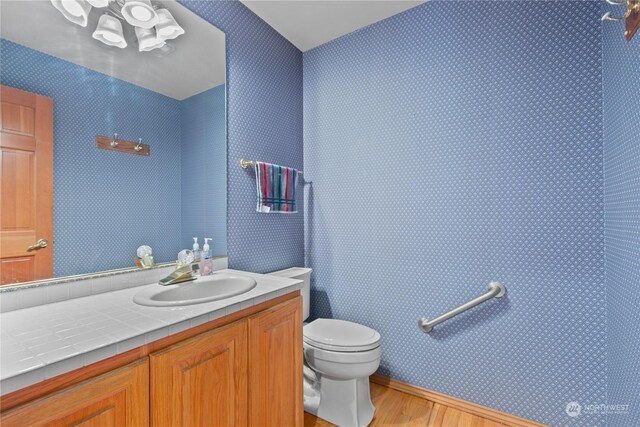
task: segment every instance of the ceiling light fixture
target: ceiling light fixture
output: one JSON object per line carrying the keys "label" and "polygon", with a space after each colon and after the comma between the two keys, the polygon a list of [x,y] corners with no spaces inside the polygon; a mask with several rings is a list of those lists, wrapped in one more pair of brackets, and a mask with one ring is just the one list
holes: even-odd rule
{"label": "ceiling light fixture", "polygon": [[99,8],[107,7],[109,2],[109,0],[87,0],[89,4],[94,7]]}
{"label": "ceiling light fixture", "polygon": [[162,40],[169,40],[174,39],[181,35],[185,33],[184,29],[179,26],[171,14],[167,9],[159,9],[157,12],[159,19],[158,25],[157,23],[156,28],[157,37]]}
{"label": "ceiling light fixture", "polygon": [[123,35],[122,23],[115,17],[108,14],[104,14],[100,18],[96,29],[92,35],[94,39],[98,40],[107,45],[122,48],[126,48],[127,43]]}
{"label": "ceiling light fixture", "polygon": [[88,20],[89,11],[91,10],[91,4],[84,0],[51,0],[52,5],[58,10],[59,10],[66,19],[75,24],[86,27]]}
{"label": "ceiling light fixture", "polygon": [[122,15],[126,20],[131,25],[145,29],[149,29],[155,26],[158,22],[159,18],[156,12],[152,6],[150,0],[125,0],[121,10]]}
{"label": "ceiling light fixture", "polygon": [[158,5],[153,5],[150,0],[50,0],[53,6],[60,11],[67,20],[81,26],[86,27],[92,6],[98,9],[107,8],[99,19],[98,25],[92,35],[93,38],[100,41],[106,45],[124,48],[128,45],[124,35],[122,23],[125,21],[134,27],[140,52],[146,52],[166,46],[165,52],[171,52],[175,46],[166,44],[165,41],[175,39],[186,32],[176,21],[169,10]]}
{"label": "ceiling light fixture", "polygon": [[135,27],[135,31],[139,46],[139,52],[147,52],[162,47],[166,44],[165,41],[158,38],[156,32],[153,28],[147,29],[139,27]]}

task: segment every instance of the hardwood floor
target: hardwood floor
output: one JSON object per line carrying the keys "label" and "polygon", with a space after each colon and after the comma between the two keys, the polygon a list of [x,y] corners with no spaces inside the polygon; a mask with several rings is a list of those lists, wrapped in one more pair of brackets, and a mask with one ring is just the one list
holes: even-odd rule
{"label": "hardwood floor", "polygon": [[[497,427],[506,425],[471,414],[466,412],[424,399],[371,382],[371,395],[376,410],[376,414],[370,426],[375,427],[384,426],[457,427]],[[305,412],[304,427],[329,427],[334,425]]]}

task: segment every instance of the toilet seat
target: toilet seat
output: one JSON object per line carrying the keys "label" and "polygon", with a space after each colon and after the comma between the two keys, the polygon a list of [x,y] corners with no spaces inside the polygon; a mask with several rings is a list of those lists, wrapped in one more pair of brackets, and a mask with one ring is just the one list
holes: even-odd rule
{"label": "toilet seat", "polygon": [[328,350],[316,347],[307,343],[303,343],[303,349],[306,361],[312,361],[321,360],[349,365],[356,364],[364,364],[374,362],[379,363],[381,356],[381,350],[380,346],[366,351],[353,351],[341,352],[333,350]]}
{"label": "toilet seat", "polygon": [[380,346],[380,334],[376,331],[366,326],[351,322],[335,319],[317,319],[303,327],[303,342],[316,348],[331,351],[344,352],[363,352],[372,350]]}

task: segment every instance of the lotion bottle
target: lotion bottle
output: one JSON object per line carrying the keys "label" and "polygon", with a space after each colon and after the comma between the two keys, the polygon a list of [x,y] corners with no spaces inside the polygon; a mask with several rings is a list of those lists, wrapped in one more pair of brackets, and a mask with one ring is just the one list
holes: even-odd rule
{"label": "lotion bottle", "polygon": [[199,262],[201,258],[201,254],[199,245],[197,237],[193,237],[194,242],[192,248],[194,257],[194,261]]}
{"label": "lotion bottle", "polygon": [[209,238],[205,238],[205,243],[202,250],[200,264],[200,272],[201,276],[211,275],[213,271],[212,269],[213,265],[213,261],[210,256],[210,247],[208,242],[213,239]]}
{"label": "lotion bottle", "polygon": [[210,258],[211,256],[209,241],[213,239],[211,238],[204,238],[205,243],[203,247],[202,253],[202,257],[205,258]]}

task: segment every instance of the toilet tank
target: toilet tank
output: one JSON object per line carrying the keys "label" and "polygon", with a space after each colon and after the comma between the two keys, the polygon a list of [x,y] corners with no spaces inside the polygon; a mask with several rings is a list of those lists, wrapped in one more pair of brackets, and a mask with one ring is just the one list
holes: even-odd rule
{"label": "toilet tank", "polygon": [[303,321],[309,317],[310,311],[310,276],[313,269],[307,268],[294,267],[269,273],[271,275],[288,278],[303,280],[303,283],[300,291],[302,296],[303,304]]}

